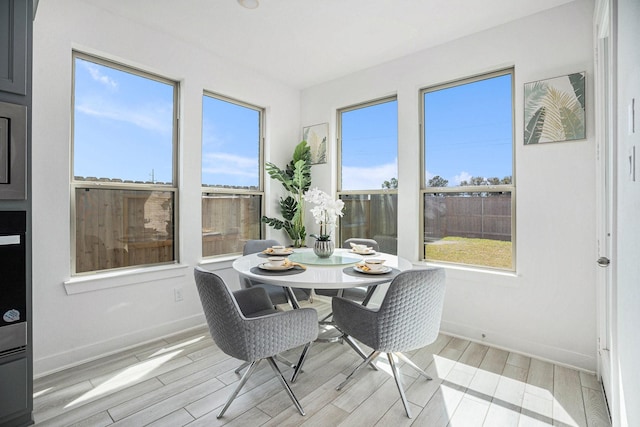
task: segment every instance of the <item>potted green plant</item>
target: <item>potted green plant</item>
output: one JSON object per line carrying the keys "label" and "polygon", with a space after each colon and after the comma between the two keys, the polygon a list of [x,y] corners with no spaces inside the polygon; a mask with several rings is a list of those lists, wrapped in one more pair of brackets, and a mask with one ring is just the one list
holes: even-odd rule
{"label": "potted green plant", "polygon": [[296,146],[291,160],[284,170],[270,162],[266,162],[266,169],[271,178],[280,182],[288,193],[285,199],[281,197],[279,203],[282,219],[263,216],[261,220],[265,223],[277,230],[284,229],[292,241],[294,247],[304,246],[306,238],[304,215],[304,202],[303,195],[309,188],[311,184],[311,153],[306,141],[302,141]]}

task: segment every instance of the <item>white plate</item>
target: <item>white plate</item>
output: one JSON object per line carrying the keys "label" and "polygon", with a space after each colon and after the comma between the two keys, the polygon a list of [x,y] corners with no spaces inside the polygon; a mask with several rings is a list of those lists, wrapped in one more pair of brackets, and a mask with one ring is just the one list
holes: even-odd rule
{"label": "white plate", "polygon": [[293,265],[289,265],[273,266],[268,263],[262,263],[257,266],[261,269],[274,271],[278,271],[289,270],[295,267]]}
{"label": "white plate", "polygon": [[389,272],[393,270],[390,267],[384,266],[379,270],[370,270],[366,271],[361,268],[362,266],[358,264],[357,264],[352,268],[357,271],[366,274],[374,274],[372,275],[380,274],[384,274]]}
{"label": "white plate", "polygon": [[373,250],[367,251],[368,252],[363,252],[357,251],[353,249],[351,249],[350,252],[353,253],[361,255],[373,255],[377,253]]}
{"label": "white plate", "polygon": [[264,254],[269,255],[278,256],[289,255],[293,253],[294,251],[290,249],[284,249],[286,250],[279,251],[273,250],[271,251],[267,250],[263,251]]}

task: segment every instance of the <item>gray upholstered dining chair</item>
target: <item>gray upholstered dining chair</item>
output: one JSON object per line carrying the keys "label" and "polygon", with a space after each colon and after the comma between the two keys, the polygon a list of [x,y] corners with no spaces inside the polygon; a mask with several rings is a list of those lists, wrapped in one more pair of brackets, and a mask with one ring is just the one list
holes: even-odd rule
{"label": "gray upholstered dining chair", "polygon": [[[342,291],[342,297],[359,302],[366,306],[371,298],[377,286],[377,285],[366,287],[362,287],[346,288],[341,290],[333,289],[314,289],[315,293],[322,296],[333,297],[340,295],[339,291]],[[379,245],[375,240],[363,238],[348,238],[343,243],[343,248],[347,249],[351,249],[351,243],[356,244],[363,244],[368,246],[378,253],[379,249]],[[333,313],[330,313],[320,320],[323,322],[331,317]]]}
{"label": "gray upholstered dining chair", "polygon": [[264,289],[258,287],[236,291],[232,294],[221,277],[197,266],[194,272],[196,283],[211,336],[219,348],[228,355],[250,363],[249,367],[217,417],[221,418],[248,379],[255,371],[258,364],[262,359],[266,359],[301,415],[306,415],[274,360],[276,354],[304,345],[297,367],[301,367],[311,344],[318,336],[317,313],[314,309],[307,308],[282,312],[275,310]]}
{"label": "gray upholstered dining chair", "polygon": [[[252,280],[245,277],[241,277],[241,283],[244,288],[259,287],[264,288],[267,292],[274,306],[280,304],[286,304],[290,302],[286,292],[283,287],[271,284],[261,283]],[[257,240],[248,240],[245,244],[243,250],[243,255],[247,255],[264,251],[270,247],[280,245],[280,244],[277,240],[271,239]],[[310,290],[296,288],[292,288],[294,294],[299,301],[304,300],[308,300],[310,297]]]}
{"label": "gray upholstered dining chair", "polygon": [[336,389],[339,390],[363,367],[369,364],[382,352],[386,353],[407,415],[411,419],[411,414],[402,385],[400,372],[394,360],[394,354],[431,381],[429,376],[402,353],[423,347],[435,341],[439,332],[445,293],[445,274],[443,268],[430,268],[405,271],[397,275],[391,283],[379,309],[374,310],[340,297],[332,299],[333,316],[336,326],[350,339],[354,338],[373,349],[372,353],[359,365],[354,370]]}

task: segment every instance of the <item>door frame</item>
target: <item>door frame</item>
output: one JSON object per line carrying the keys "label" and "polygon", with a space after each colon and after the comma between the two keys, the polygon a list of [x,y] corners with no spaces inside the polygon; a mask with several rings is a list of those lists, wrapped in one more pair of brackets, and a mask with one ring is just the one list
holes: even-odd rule
{"label": "door frame", "polygon": [[610,260],[610,264],[605,268],[596,267],[597,295],[597,372],[605,394],[612,419],[617,419],[617,408],[619,400],[617,393],[618,376],[616,350],[616,264],[615,260],[616,236],[616,192],[617,162],[616,136],[617,132],[615,42],[615,0],[597,0],[595,5],[594,24],[595,116],[596,142],[596,223],[597,259],[604,256]]}

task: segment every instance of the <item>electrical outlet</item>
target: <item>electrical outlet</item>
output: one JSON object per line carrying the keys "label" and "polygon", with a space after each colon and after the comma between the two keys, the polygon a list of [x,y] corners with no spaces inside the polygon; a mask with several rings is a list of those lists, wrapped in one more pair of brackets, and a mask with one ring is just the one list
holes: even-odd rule
{"label": "electrical outlet", "polygon": [[181,288],[175,288],[174,291],[174,301],[177,302],[183,301],[183,297],[182,290]]}

